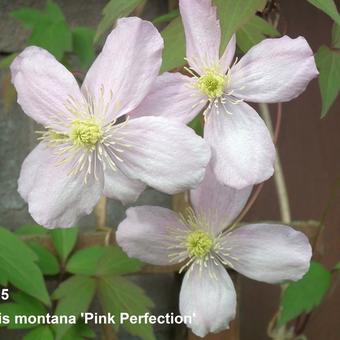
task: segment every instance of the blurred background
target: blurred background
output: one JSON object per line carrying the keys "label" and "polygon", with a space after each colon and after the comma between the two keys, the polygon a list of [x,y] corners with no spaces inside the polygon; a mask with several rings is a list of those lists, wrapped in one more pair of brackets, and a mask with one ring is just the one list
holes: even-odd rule
{"label": "blurred background", "polygon": [[[333,104],[325,118],[320,119],[321,105],[320,91],[317,80],[313,80],[304,93],[290,103],[284,103],[282,109],[283,113],[278,148],[285,176],[293,221],[320,220],[340,175],[340,112],[339,99]],[[15,94],[9,86],[8,69],[2,67],[0,74],[0,225],[10,230],[14,230],[25,224],[34,224],[27,210],[27,206],[17,192],[17,181],[22,161],[37,143],[35,132],[38,128],[33,121],[26,116],[15,102]],[[269,339],[267,335],[267,326],[277,309],[280,297],[280,287],[257,282],[241,277],[239,298],[240,320],[240,340],[260,340]],[[278,29],[292,37],[305,36],[315,53],[323,45],[330,45],[333,20],[306,1],[285,0],[270,2],[280,14]],[[45,6],[45,0],[0,0],[0,62],[12,54],[24,49],[31,31],[9,13],[24,7],[42,10]],[[146,290],[148,296],[154,301],[156,313],[176,312],[181,277],[174,273],[133,274],[133,280]],[[340,340],[340,290],[337,289],[313,312],[305,329],[306,338],[313,340]],[[72,27],[85,26],[95,30],[102,18],[102,10],[109,3],[105,0],[55,0],[64,14],[68,25]],[[340,260],[340,197],[338,194],[326,217],[321,246],[318,250],[318,259],[326,268],[331,269]],[[280,220],[280,216],[274,180],[270,179],[265,185],[257,200],[245,218],[247,221],[270,220]],[[164,14],[177,5],[174,1],[158,0],[149,0],[138,14],[146,19],[151,20]],[[171,207],[172,197],[147,188],[136,204],[149,204]],[[116,226],[124,217],[125,208],[118,202],[107,200],[106,217],[106,226]],[[176,329],[172,327],[156,327],[156,339],[183,339],[187,337],[185,328]],[[81,220],[82,231],[92,230],[97,222],[95,213]],[[0,329],[0,339],[19,339],[23,337],[21,332]],[[77,59],[68,61],[76,73],[82,67]],[[206,339],[228,339],[228,332],[217,335],[207,336]],[[136,339],[128,333],[119,335],[119,339]],[[277,109],[274,104],[271,108],[273,121]],[[100,42],[95,50],[100,51]],[[190,340],[196,338],[189,333]]]}

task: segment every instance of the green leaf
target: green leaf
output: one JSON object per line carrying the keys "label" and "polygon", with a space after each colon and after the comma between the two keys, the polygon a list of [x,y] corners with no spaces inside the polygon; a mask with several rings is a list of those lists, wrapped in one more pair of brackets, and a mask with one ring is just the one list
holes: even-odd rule
{"label": "green leaf", "polygon": [[13,17],[22,22],[23,25],[28,28],[33,29],[37,26],[41,26],[48,25],[48,18],[40,11],[25,7],[18,10],[13,11],[9,14]]}
{"label": "green leaf", "polygon": [[23,337],[23,340],[54,340],[53,332],[49,326],[41,326],[37,327],[28,333]]}
{"label": "green leaf", "polygon": [[167,22],[169,22],[179,16],[179,11],[180,10],[177,9],[173,10],[164,15],[159,16],[155,18],[152,22],[154,23],[152,24],[159,24]]}
{"label": "green leaf", "polygon": [[322,108],[321,117],[323,118],[327,113],[337,96],[340,88],[340,54],[337,52],[332,50],[325,46],[321,46],[317,53],[315,58],[318,69],[320,73],[319,78],[319,85],[321,93],[322,101]]}
{"label": "green leaf", "polygon": [[94,338],[96,337],[96,333],[91,329],[89,325],[82,323],[77,323],[76,325],[72,325],[69,329],[61,338],[61,340],[82,340],[85,338]]}
{"label": "green leaf", "polygon": [[64,53],[72,50],[72,34],[70,29],[66,22],[63,14],[58,5],[52,1],[48,1],[45,10],[43,11],[34,10],[30,8],[24,8],[11,12],[12,16],[21,21],[24,25],[32,30],[31,35],[28,40],[28,45],[36,45],[45,48],[55,56],[59,61],[64,55]]}
{"label": "green leaf", "polygon": [[10,324],[4,324],[0,325],[0,327],[5,327],[9,329],[19,329],[32,328],[36,325],[27,323],[25,324],[15,323],[15,315],[23,315],[27,316],[34,315],[43,315],[47,312],[44,306],[38,301],[22,292],[10,294],[15,302],[13,303],[0,303],[0,313],[3,315],[8,315],[10,319]]}
{"label": "green leaf", "polygon": [[6,273],[2,270],[0,270],[0,286],[7,286],[8,284],[8,278]]}
{"label": "green leaf", "polygon": [[75,227],[71,228],[63,229],[55,229],[51,231],[51,236],[56,249],[62,261],[65,262],[69,255],[73,249],[76,243],[79,230],[79,228]]}
{"label": "green leaf", "polygon": [[338,12],[337,8],[334,1],[332,0],[308,0],[308,2],[309,2],[316,7],[321,10],[329,16],[339,25],[340,25],[340,16]]}
{"label": "green leaf", "polygon": [[55,22],[65,21],[65,18],[59,6],[51,0],[47,0],[46,4],[46,8],[45,11],[49,18]]}
{"label": "green leaf", "polygon": [[9,282],[13,284],[17,288],[36,298],[49,306],[50,300],[41,271],[35,263],[38,259],[34,252],[23,242],[10,232],[5,229],[0,227],[0,270],[5,272]]}
{"label": "green leaf", "polygon": [[335,23],[333,24],[332,33],[332,45],[335,49],[336,48],[340,49],[340,25],[339,25]]}
{"label": "green leaf", "polygon": [[[60,284],[60,286],[56,289],[52,295],[52,298],[59,300],[56,308],[55,315],[65,315],[78,317],[81,313],[87,311],[92,301],[95,294],[96,288],[96,284],[95,279],[88,276],[82,276],[78,275],[72,277]],[[68,329],[73,325],[70,324],[62,324],[58,325],[55,325],[54,328],[56,332],[57,338],[59,338],[65,334]]]}
{"label": "green leaf", "polygon": [[32,34],[27,43],[31,45],[36,45],[42,47],[46,49],[51,53],[60,61],[63,57],[65,52],[68,52],[72,50],[72,36],[71,32],[69,28],[64,21],[59,23],[51,23],[32,32]]}
{"label": "green leaf", "polygon": [[201,114],[198,114],[189,124],[189,125],[196,133],[198,135],[203,137],[203,118]]}
{"label": "green leaf", "polygon": [[263,10],[267,2],[266,0],[240,0],[236,1],[232,0],[214,0],[215,5],[217,6],[219,19],[220,19],[221,31],[222,32],[220,53],[222,54],[225,48],[233,33],[236,33],[240,27],[246,23],[258,10]]}
{"label": "green leaf", "polygon": [[[105,276],[98,279],[98,291],[100,302],[105,313],[111,313],[115,315],[118,315],[123,312],[127,313],[130,315],[142,315],[149,311],[153,307],[153,303],[145,294],[142,289],[122,277],[112,276]],[[140,337],[145,340],[154,340],[155,338],[152,328],[150,324],[132,324],[127,321],[121,325],[130,333]],[[119,325],[112,325],[117,329]]]}
{"label": "green leaf", "polygon": [[284,292],[282,297],[281,304],[282,312],[279,321],[279,325],[282,325],[295,318],[301,314],[310,312],[312,309],[320,304],[331,284],[331,275],[320,263],[312,261],[309,270],[302,279],[296,282],[290,283]]}
{"label": "green leaf", "polygon": [[14,59],[17,55],[17,53],[13,53],[1,59],[0,64],[0,70],[9,68],[10,65]]}
{"label": "green leaf", "polygon": [[93,44],[95,32],[91,29],[87,27],[76,27],[72,30],[73,40],[73,45],[74,51],[79,58],[82,67],[87,68],[93,62],[95,55],[94,47]]}
{"label": "green leaf", "polygon": [[110,247],[106,247],[104,255],[100,258],[97,266],[96,275],[100,276],[104,275],[115,274],[115,275],[131,273],[138,271],[143,265],[140,261],[136,259],[130,258],[123,252],[121,248],[112,246]]}
{"label": "green leaf", "polygon": [[47,311],[45,306],[38,300],[23,292],[19,291],[11,294],[11,297],[14,302],[26,308],[36,315],[39,315],[46,314]]}
{"label": "green leaf", "polygon": [[113,246],[93,246],[78,251],[72,256],[67,264],[66,268],[70,273],[86,275],[92,275],[99,276],[111,274],[124,274],[138,271],[141,268],[142,264],[139,260],[129,258],[119,247]]}
{"label": "green leaf", "polygon": [[93,247],[88,247],[80,250],[75,253],[69,260],[66,266],[66,270],[71,273],[75,274],[90,275],[94,275],[99,259],[104,255],[105,251],[105,246],[91,246]]}
{"label": "green leaf", "polygon": [[267,37],[276,37],[280,36],[280,34],[275,27],[274,27],[266,21],[258,16],[254,15],[249,21],[238,30],[237,35],[237,43],[240,49],[244,52],[246,52],[252,47]]}
{"label": "green leaf", "polygon": [[340,270],[340,262],[339,262],[335,265],[334,269],[336,270]]}
{"label": "green leaf", "polygon": [[36,242],[32,241],[31,240],[28,244],[38,257],[38,261],[37,263],[41,270],[44,275],[55,275],[59,273],[60,269],[59,264],[57,259],[48,249]]}
{"label": "green leaf", "polygon": [[163,60],[160,73],[168,71],[185,64],[185,57],[186,53],[185,44],[185,37],[183,25],[180,16],[171,22],[161,33],[164,40]]}
{"label": "green leaf", "polygon": [[38,225],[30,225],[26,224],[28,225],[23,225],[16,230],[15,231],[14,233],[17,235],[23,235],[21,236],[32,235],[43,235],[48,233],[48,229]]}
{"label": "green leaf", "polygon": [[103,34],[111,28],[109,27],[113,28],[114,23],[118,18],[127,16],[138,6],[143,3],[144,0],[111,0],[104,8],[102,12],[103,17],[98,26],[97,29],[94,40],[96,44]]}
{"label": "green leaf", "polygon": [[32,315],[36,315],[29,310],[25,307],[15,303],[1,303],[0,306],[0,311],[1,315],[7,315],[9,318],[9,323],[5,324],[0,322],[0,328],[4,327],[11,330],[18,329],[27,329],[35,327],[35,325],[34,324],[16,323],[15,320],[15,316],[19,315],[28,316]]}

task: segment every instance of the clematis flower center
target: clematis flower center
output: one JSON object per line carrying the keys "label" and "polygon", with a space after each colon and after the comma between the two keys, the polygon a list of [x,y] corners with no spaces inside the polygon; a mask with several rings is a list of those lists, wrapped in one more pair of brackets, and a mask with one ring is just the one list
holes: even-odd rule
{"label": "clematis flower center", "polygon": [[207,72],[198,79],[197,86],[200,90],[210,98],[215,98],[220,97],[223,95],[225,87],[227,81],[227,77],[224,75],[222,75],[215,70],[210,68]]}
{"label": "clematis flower center", "polygon": [[197,230],[188,234],[186,241],[187,250],[190,255],[190,256],[199,257],[201,258],[206,256],[209,253],[213,246],[213,240],[211,236],[206,232],[202,230]]}
{"label": "clematis flower center", "polygon": [[103,137],[103,131],[101,126],[98,122],[94,117],[91,117],[83,120],[77,119],[72,122],[71,127],[70,138],[74,144],[78,146],[91,147],[95,146]]}

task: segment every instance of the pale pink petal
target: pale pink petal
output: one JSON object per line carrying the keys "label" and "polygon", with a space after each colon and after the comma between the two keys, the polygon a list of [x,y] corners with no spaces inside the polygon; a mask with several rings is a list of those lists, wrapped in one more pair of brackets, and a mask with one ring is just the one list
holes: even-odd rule
{"label": "pale pink petal", "polygon": [[241,211],[246,203],[252,190],[252,186],[239,190],[237,190],[231,187],[221,184],[217,179],[210,164],[207,168],[204,179],[198,187],[190,191],[190,200],[197,214],[205,218],[216,235],[220,233],[224,228],[231,224]]}
{"label": "pale pink petal", "polygon": [[235,54],[236,46],[236,36],[237,35],[233,34],[230,40],[227,45],[225,50],[220,60],[220,64],[221,70],[225,74],[230,66]]}
{"label": "pale pink petal", "polygon": [[212,6],[212,0],[180,0],[179,5],[184,27],[186,38],[186,54],[189,64],[194,70],[200,74],[202,74],[206,68],[210,68],[218,66],[219,62],[219,53],[221,34],[219,21],[217,17],[216,8]]}
{"label": "pale pink petal", "polygon": [[272,176],[274,170],[273,165],[275,158],[275,149],[269,132],[265,124],[252,107],[245,103],[232,104],[228,102],[224,106],[229,113],[225,112],[222,104],[218,104],[219,113],[214,105],[209,115],[204,129],[204,137],[210,145],[212,149],[212,162],[214,170],[218,180],[224,184],[235,188],[240,189],[262,182]]}
{"label": "pale pink petal", "polygon": [[58,159],[53,154],[53,150],[41,143],[32,152],[25,160],[20,174],[18,191],[28,203],[30,213],[36,222],[48,228],[54,228],[58,227],[62,228],[75,226],[79,218],[84,215],[91,213],[102,192],[103,186],[103,175],[99,173],[97,181],[90,177],[85,185],[84,181],[84,177],[69,175],[69,169],[65,166],[57,165]]}
{"label": "pale pink petal", "polygon": [[174,212],[165,208],[149,206],[141,206],[127,209],[126,213],[127,217],[119,224],[116,234],[116,238],[117,242],[130,257],[134,257],[151,264],[158,265],[169,265],[175,263],[171,261],[172,255],[185,250],[180,247],[176,238],[174,238],[172,232],[183,233],[183,226],[180,221],[179,216]]}
{"label": "pale pink petal", "polygon": [[132,119],[127,122],[126,126],[121,129],[122,136],[128,146],[121,145],[122,152],[119,157],[123,160],[116,164],[127,176],[141,181],[158,190],[171,194],[177,193],[196,186],[201,182],[204,176],[205,168],[210,160],[210,149],[206,142],[200,137],[196,135],[192,129],[179,122],[161,117],[153,117],[149,116]]}
{"label": "pale pink petal", "polygon": [[223,330],[229,328],[230,321],[235,318],[236,312],[236,292],[232,280],[223,266],[210,260],[205,267],[201,268],[199,264],[194,263],[185,275],[183,281],[180,293],[180,313],[184,316],[192,316],[192,322],[186,325],[198,336],[203,337],[210,332],[215,333]]}
{"label": "pale pink petal", "polygon": [[293,39],[286,36],[281,38],[271,39],[265,39],[257,45],[250,49],[247,53],[231,70],[231,78],[230,89],[236,97],[253,102],[281,102],[288,101],[296,97],[304,91],[310,81],[318,75],[314,59],[313,52],[304,38],[300,37]]}
{"label": "pale pink petal", "polygon": [[39,168],[44,161],[42,157],[46,151],[46,147],[45,143],[39,143],[28,155],[22,163],[20,176],[18,180],[18,191],[23,199],[27,202],[29,193],[33,190],[36,176]]}
{"label": "pale pink petal", "polygon": [[137,180],[131,179],[126,176],[117,168],[114,172],[111,168],[107,168],[104,172],[104,189],[103,194],[108,197],[114,199],[121,201],[124,205],[135,202],[138,198],[141,193],[145,190],[145,184]]}
{"label": "pale pink petal", "polygon": [[235,270],[246,276],[256,280],[271,283],[277,283],[288,280],[295,281],[301,279],[308,270],[312,253],[308,238],[302,233],[295,230],[288,226],[271,224],[250,224],[239,228],[225,235],[222,241],[222,245],[224,249],[229,249],[225,252],[231,255],[224,258],[230,262]]}
{"label": "pale pink petal", "polygon": [[178,120],[186,124],[192,120],[203,108],[207,103],[208,98],[202,94],[203,93],[193,86],[196,82],[195,78],[185,76],[179,73],[164,73],[159,76],[153,85],[149,93],[138,107],[129,114],[132,117],[144,116],[148,115],[155,116],[163,116],[166,118]]}
{"label": "pale pink petal", "polygon": [[67,131],[66,121],[71,115],[68,102],[71,98],[82,106],[84,99],[80,91],[77,83],[72,74],[47,51],[38,47],[32,46],[27,48],[15,58],[11,66],[12,81],[17,91],[18,102],[25,113],[39,123],[47,127],[51,127],[58,131]]}
{"label": "pale pink petal", "polygon": [[149,91],[159,72],[163,45],[163,40],[155,27],[149,22],[140,19],[136,17],[118,19],[116,28],[108,36],[102,51],[97,58],[86,75],[82,88],[84,92],[98,100],[98,98],[105,103],[107,120],[111,121],[133,110],[143,99]]}

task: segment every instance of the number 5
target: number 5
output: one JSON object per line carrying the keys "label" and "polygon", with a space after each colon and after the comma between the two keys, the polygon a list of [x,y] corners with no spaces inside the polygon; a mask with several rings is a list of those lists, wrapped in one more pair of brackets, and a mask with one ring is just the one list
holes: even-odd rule
{"label": "number 5", "polygon": [[10,299],[9,298],[9,289],[7,288],[5,288],[1,290],[0,299],[5,301],[6,300]]}

